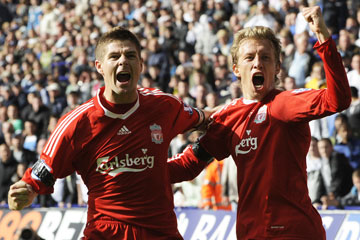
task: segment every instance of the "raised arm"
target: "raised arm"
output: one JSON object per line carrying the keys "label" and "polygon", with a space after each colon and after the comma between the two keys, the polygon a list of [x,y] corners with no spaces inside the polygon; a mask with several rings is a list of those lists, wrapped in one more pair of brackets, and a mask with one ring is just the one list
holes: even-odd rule
{"label": "raised arm", "polygon": [[325,100],[329,108],[339,112],[349,107],[351,100],[351,94],[349,84],[344,66],[343,65],[341,57],[337,50],[335,42],[331,38],[324,21],[323,17],[321,13],[320,7],[316,6],[314,7],[304,8],[303,13],[304,17],[308,22],[311,30],[316,34],[318,41],[313,48],[316,48],[319,55],[322,59],[324,63],[325,74],[326,76],[327,88]]}
{"label": "raised arm", "polygon": [[304,17],[308,23],[310,28],[315,34],[320,44],[324,43],[330,36],[330,33],[329,33],[326,25],[322,16],[321,10],[319,6],[315,6],[313,7],[309,7],[303,8],[302,13]]}

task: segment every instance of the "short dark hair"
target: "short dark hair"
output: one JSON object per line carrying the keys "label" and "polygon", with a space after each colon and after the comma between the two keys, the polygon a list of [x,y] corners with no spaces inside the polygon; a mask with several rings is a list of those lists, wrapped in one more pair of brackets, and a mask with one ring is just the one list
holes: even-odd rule
{"label": "short dark hair", "polygon": [[323,141],[326,142],[330,145],[333,146],[333,144],[330,138],[322,138],[318,141],[321,142]]}
{"label": "short dark hair", "polygon": [[357,177],[360,178],[360,169],[359,168],[355,170],[354,171],[352,174],[353,177]]}
{"label": "short dark hair", "polygon": [[128,40],[134,43],[137,49],[139,55],[140,57],[141,51],[141,45],[139,40],[136,35],[127,29],[119,26],[112,28],[111,30],[107,32],[98,39],[95,50],[95,56],[97,60],[102,60],[104,56],[104,51],[103,47],[109,43],[110,43],[114,41],[121,41]]}
{"label": "short dark hair", "polygon": [[350,87],[351,91],[351,96],[355,98],[358,98],[358,91],[357,87],[352,86]]}

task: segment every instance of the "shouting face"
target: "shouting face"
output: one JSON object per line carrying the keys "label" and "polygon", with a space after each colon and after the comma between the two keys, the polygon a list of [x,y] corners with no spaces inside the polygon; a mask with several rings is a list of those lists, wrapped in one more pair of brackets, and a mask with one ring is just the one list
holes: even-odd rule
{"label": "shouting face", "polygon": [[139,80],[143,65],[143,62],[137,49],[134,43],[128,40],[120,41],[113,41],[104,46],[104,53],[103,58],[95,61],[95,64],[98,72],[103,76],[105,83],[105,88],[104,95],[107,100],[114,103],[130,103],[135,101],[137,97],[137,92],[136,92],[138,80]]}
{"label": "shouting face", "polygon": [[280,63],[275,58],[275,51],[270,41],[264,40],[249,39],[244,41],[239,47],[238,60],[237,64],[233,64],[233,71],[235,75],[240,81],[240,85],[245,99],[254,100],[260,100],[264,98],[268,92],[272,90],[275,86],[275,76],[280,72]]}

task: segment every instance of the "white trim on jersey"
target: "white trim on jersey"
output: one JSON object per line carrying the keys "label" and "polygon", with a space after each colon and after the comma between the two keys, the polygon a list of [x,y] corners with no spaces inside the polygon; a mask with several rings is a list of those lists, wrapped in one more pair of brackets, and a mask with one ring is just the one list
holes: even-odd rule
{"label": "white trim on jersey", "polygon": [[81,114],[88,109],[94,106],[94,104],[93,100],[81,106],[80,106],[73,111],[60,122],[51,135],[49,139],[44,148],[43,152],[50,157],[53,157],[53,155],[59,140],[61,136],[69,125]]}
{"label": "white trim on jersey", "polygon": [[177,97],[171,94],[165,93],[158,89],[153,89],[139,88],[139,93],[143,95],[143,96],[150,95],[160,95],[167,96],[171,97],[175,99],[180,103],[182,103],[182,101]]}
{"label": "white trim on jersey", "polygon": [[106,116],[115,119],[117,118],[125,120],[127,118],[137,110],[140,104],[139,101],[139,96],[137,96],[137,100],[135,104],[130,110],[123,114],[118,114],[114,113],[107,109],[103,106],[100,100],[100,90],[101,90],[100,88],[97,92],[97,99],[99,104],[104,111],[105,115]]}
{"label": "white trim on jersey", "polygon": [[183,151],[183,152],[175,154],[175,155],[170,158],[167,159],[167,162],[170,162],[178,160],[182,158],[182,156],[186,155],[183,153],[187,151],[187,149],[191,148],[191,147],[189,144]]}

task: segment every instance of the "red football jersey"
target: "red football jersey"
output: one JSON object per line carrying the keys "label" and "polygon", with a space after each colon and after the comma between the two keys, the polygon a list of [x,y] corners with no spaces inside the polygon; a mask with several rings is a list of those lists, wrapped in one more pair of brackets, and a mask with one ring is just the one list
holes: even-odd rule
{"label": "red football jersey", "polygon": [[308,122],[313,119],[323,117],[345,109],[350,103],[350,91],[346,75],[340,55],[336,51],[336,45],[331,39],[321,45],[317,44],[314,46],[323,60],[325,69],[328,89],[317,90],[309,89],[299,89],[291,91],[272,90],[261,102],[247,100],[242,98],[233,101],[224,107],[212,116],[213,120],[206,134],[200,140],[200,144],[217,159],[224,159],[231,154],[238,168],[238,184],[239,198],[237,218],[237,239],[267,239],[271,238],[280,239],[325,239],[325,233],[320,216],[313,206],[309,197],[307,188],[306,157],[311,138]]}
{"label": "red football jersey", "polygon": [[[177,98],[173,96],[154,89],[138,89],[138,99],[134,106],[123,114],[116,114],[114,109],[104,108],[103,87],[96,96],[61,118],[44,148],[40,157],[50,168],[55,178],[62,178],[76,171],[81,175],[88,189],[88,221],[103,216],[108,216],[126,223],[136,225],[163,233],[173,235],[177,232],[177,220],[174,212],[173,195],[169,179],[169,172],[167,166],[168,150],[170,141],[178,134],[187,131],[196,125],[199,120],[199,115],[195,109],[187,106]],[[53,189],[48,187],[31,177],[31,169],[28,169],[23,180],[32,185],[38,193],[50,193]]]}

